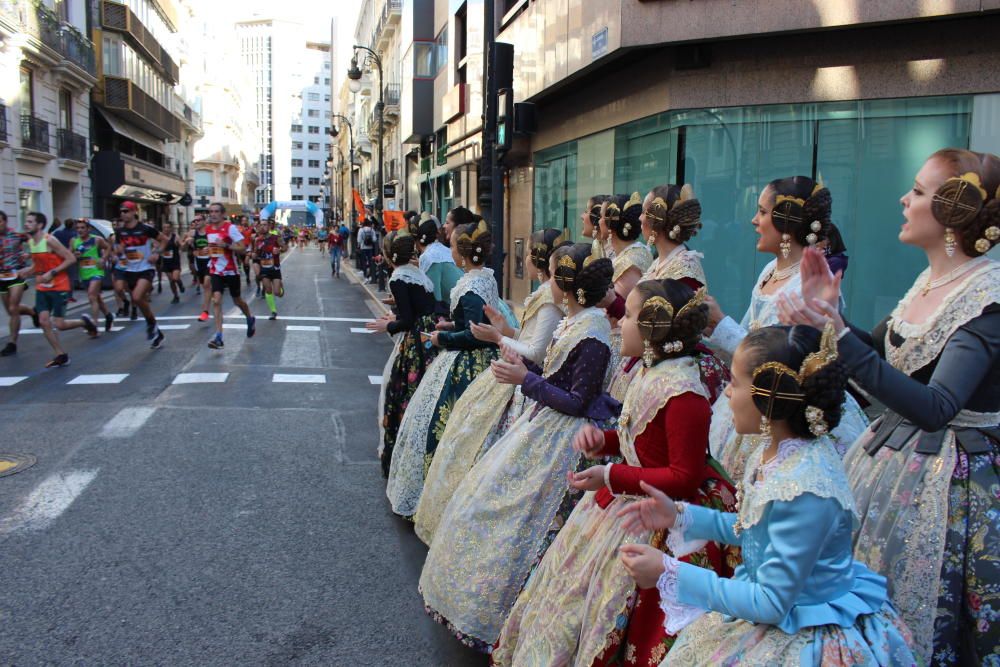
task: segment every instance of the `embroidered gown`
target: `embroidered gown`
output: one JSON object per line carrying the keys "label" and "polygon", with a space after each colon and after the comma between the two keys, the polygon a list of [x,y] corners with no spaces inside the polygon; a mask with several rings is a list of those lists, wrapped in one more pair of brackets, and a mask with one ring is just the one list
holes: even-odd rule
{"label": "embroidered gown", "polygon": [[387,487],[387,495],[395,513],[404,517],[412,517],[422,492],[425,476],[455,403],[469,385],[497,357],[497,345],[476,340],[469,328],[471,322],[485,323],[484,307],[488,305],[497,308],[499,299],[492,269],[478,267],[463,275],[451,292],[452,320],[455,326],[452,332],[439,332],[438,339],[442,349],[427,370],[412,396],[401,421],[392,458]]}
{"label": "embroidered gown", "polygon": [[[651,588],[637,593],[635,584],[620,561],[618,551],[622,544],[659,541],[652,533],[636,537],[626,533],[617,514],[623,506],[644,497],[638,482],[646,481],[674,497],[717,509],[732,511],[735,501],[734,489],[707,462],[707,441],[711,409],[695,358],[668,359],[638,373],[626,396],[617,431],[606,431],[603,455],[624,457],[626,463],[612,465],[608,474],[609,487],[585,494],[553,542],[510,613],[493,656],[495,665],[606,665],[617,658],[626,665],[657,665],[674,639],[665,635],[657,591]],[[702,550],[685,557],[690,562],[713,569],[722,576],[731,576],[736,549],[709,542]]]}
{"label": "embroidered gown", "polygon": [[610,353],[608,345],[610,326],[603,310],[590,307],[561,321],[546,355],[544,371],[529,363],[529,372],[522,385],[523,394],[534,401],[463,479],[446,508],[424,564],[419,586],[430,614],[447,625],[464,643],[485,651],[496,642],[505,619],[530,572],[572,508],[576,494],[571,494],[566,483],[567,473],[578,468],[581,457],[571,447],[573,436],[589,419],[606,420],[619,407],[601,393]]}
{"label": "embroidered gown", "polygon": [[441,316],[445,316],[450,312],[449,297],[451,291],[463,275],[463,271],[455,263],[449,247],[435,240],[419,255],[419,267],[431,281],[433,285],[436,304],[436,313]]}
{"label": "embroidered gown", "polygon": [[[637,268],[644,276],[653,264],[653,258],[646,244],[635,242],[624,249],[612,259],[613,271],[613,282],[617,282],[619,278],[632,268]],[[621,330],[617,325],[612,331],[611,343],[612,359],[609,368],[609,393],[617,401],[623,401],[628,378],[623,378],[624,366],[629,360],[621,358]],[[609,315],[617,319],[621,318],[624,313],[624,296],[619,296],[616,303],[621,309],[616,313],[609,307]]]}
{"label": "embroidered gown", "polygon": [[[450,420],[445,429],[428,472],[423,492],[414,517],[415,531],[419,538],[429,545],[432,540],[442,513],[456,488],[474,464],[506,430],[506,426],[519,416],[525,402],[523,394],[513,385],[498,383],[491,372],[483,372],[473,382],[455,404],[454,411],[462,419]],[[543,362],[546,348],[556,327],[563,316],[561,308],[554,303],[550,285],[547,281],[531,294],[525,302],[524,320],[515,340],[504,337],[504,342],[528,360],[537,364]]]}
{"label": "embroidered gown", "polygon": [[388,324],[387,333],[393,337],[393,349],[383,371],[383,380],[380,392],[378,413],[381,418],[379,423],[381,438],[378,452],[384,476],[388,476],[397,434],[403,414],[427,367],[436,356],[437,348],[427,348],[420,340],[420,331],[434,331],[434,313],[435,303],[432,283],[420,269],[412,265],[407,264],[395,268],[389,280],[389,288],[395,302],[396,319]]}
{"label": "embroidered gown", "polygon": [[812,440],[791,439],[781,442],[773,459],[761,466],[764,442],[751,455],[742,484],[744,495],[738,515],[688,504],[669,534],[668,543],[677,555],[706,539],[740,546],[744,562],[731,579],[720,578],[715,572],[664,556],[665,571],[657,583],[668,632],[682,631],[661,665],[669,667],[703,665],[850,665],[854,667],[909,666],[917,664],[910,648],[912,637],[890,602],[885,579],[851,557],[851,534],[858,521],[855,506],[839,454],[828,437]]}
{"label": "embroidered gown", "polygon": [[981,266],[969,272],[922,325],[910,324],[901,318],[907,306],[929,278],[926,270],[888,318],[869,336],[862,332],[846,335],[839,344],[840,356],[858,385],[888,407],[886,411],[858,441],[845,456],[845,466],[863,520],[855,542],[855,557],[889,578],[890,596],[914,634],[917,654],[929,665],[995,664],[1000,654],[1000,486],[1000,263],[983,259]]}
{"label": "embroidered gown", "polygon": [[[761,294],[762,285],[775,268],[777,259],[768,263],[761,273],[752,291],[750,306],[739,325],[727,315],[717,326],[708,342],[731,357],[746,334],[762,327],[779,325],[777,306],[779,295],[787,293],[801,294],[801,276],[797,271],[772,295]],[[713,405],[713,416],[710,434],[710,452],[735,481],[742,479],[747,457],[757,446],[759,438],[752,436],[742,436],[735,433],[729,400],[723,394]],[[840,423],[832,432],[834,446],[843,455],[868,425],[868,420],[855,399],[850,394],[846,394]]]}

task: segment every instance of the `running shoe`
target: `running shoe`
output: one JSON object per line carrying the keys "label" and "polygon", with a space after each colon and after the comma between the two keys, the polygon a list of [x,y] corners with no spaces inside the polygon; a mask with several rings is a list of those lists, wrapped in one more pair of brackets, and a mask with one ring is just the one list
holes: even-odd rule
{"label": "running shoe", "polygon": [[152,341],[155,337],[158,329],[155,323],[147,323],[146,329],[147,341]]}
{"label": "running shoe", "polygon": [[277,295],[280,299],[284,296],[285,292],[283,285],[279,288]]}
{"label": "running shoe", "polygon": [[105,331],[110,333],[115,318],[109,311],[105,316]]}
{"label": "running shoe", "polygon": [[198,321],[202,322],[206,322],[208,320],[209,316],[208,310],[207,312],[203,310],[201,314],[199,315],[198,320]]}
{"label": "running shoe", "polygon": [[272,312],[269,317],[268,319],[271,320],[275,320],[279,317],[278,316],[276,312]]}
{"label": "running shoe", "polygon": [[98,328],[92,317],[88,314],[82,314],[81,319],[84,325],[84,327],[88,335],[93,338],[98,336]]}
{"label": "running shoe", "polygon": [[130,317],[130,321],[136,321],[138,316],[138,313],[137,308],[134,304],[131,306]]}
{"label": "running shoe", "polygon": [[208,343],[208,347],[212,349],[220,349],[224,347],[224,344],[222,334],[216,333]]}
{"label": "running shoe", "polygon": [[40,328],[40,321],[39,316],[37,310],[33,309],[30,316],[34,327],[36,328]]}
{"label": "running shoe", "polygon": [[170,303],[172,304],[176,304],[180,302],[179,296],[174,296],[171,301]]}
{"label": "running shoe", "polygon": [[258,287],[256,291],[256,298],[262,298],[262,290]]}
{"label": "running shoe", "polygon": [[185,292],[185,288],[182,282],[179,282],[177,283],[181,294],[184,294]]}
{"label": "running shoe", "polygon": [[16,354],[17,346],[12,342],[8,342],[7,344],[0,353],[0,356],[6,357],[7,356],[11,356]]}
{"label": "running shoe", "polygon": [[70,359],[68,354],[60,354],[48,362],[45,366],[45,368],[51,368],[68,366],[70,363]]}
{"label": "running shoe", "polygon": [[165,337],[158,327],[156,327],[156,334],[151,344],[151,349],[160,349],[164,341]]}
{"label": "running shoe", "polygon": [[253,316],[249,316],[247,319],[247,338],[252,338],[255,333],[255,326],[256,318]]}
{"label": "running shoe", "polygon": [[68,303],[75,303],[78,301],[72,296],[71,296],[67,298]]}

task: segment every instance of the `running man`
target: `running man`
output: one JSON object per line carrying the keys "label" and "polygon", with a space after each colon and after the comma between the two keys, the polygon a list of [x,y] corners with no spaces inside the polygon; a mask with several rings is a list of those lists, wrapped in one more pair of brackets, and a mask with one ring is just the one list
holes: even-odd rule
{"label": "running man", "polygon": [[318,229],[316,233],[317,243],[321,253],[321,255],[324,255],[326,251],[326,247],[329,235],[328,230],[324,227]]}
{"label": "running man", "polygon": [[41,212],[28,212],[25,222],[25,230],[29,236],[28,244],[32,265],[19,271],[18,276],[23,279],[34,273],[36,280],[36,300],[35,309],[38,313],[40,325],[45,337],[57,355],[46,364],[46,368],[67,366],[70,362],[69,356],[61,346],[55,330],[64,331],[76,328],[84,328],[91,337],[97,336],[97,326],[89,314],[82,314],[79,320],[65,320],[67,302],[70,292],[70,281],[67,269],[75,263],[75,256],[52,235],[46,233],[47,217]]}
{"label": "running man", "polygon": [[201,323],[207,321],[209,317],[208,309],[211,296],[211,286],[209,276],[210,251],[208,245],[208,239],[205,231],[206,221],[203,215],[197,213],[192,221],[193,227],[188,232],[182,243],[182,247],[192,248],[195,259],[194,271],[196,282],[202,295],[202,309],[198,319]]}
{"label": "running man", "polygon": [[117,252],[125,255],[126,267],[123,272],[128,290],[131,294],[132,305],[142,311],[146,324],[146,334],[152,349],[160,349],[165,337],[158,327],[155,315],[150,307],[149,298],[155,273],[154,267],[167,237],[150,225],[140,222],[138,218],[138,207],[133,201],[123,201],[119,212],[124,222],[116,238]]}
{"label": "running man", "polygon": [[180,303],[179,293],[184,293],[185,289],[181,277],[181,261],[180,257],[181,251],[179,240],[171,222],[164,222],[163,227],[163,235],[165,239],[160,256],[160,263],[161,271],[167,274],[171,290],[173,295],[172,304]]}
{"label": "running man", "polygon": [[9,324],[10,340],[0,352],[0,356],[10,356],[16,354],[21,318],[23,314],[31,317],[36,328],[39,327],[38,315],[34,309],[21,304],[21,299],[28,285],[18,273],[30,263],[30,254],[25,246],[25,236],[8,228],[7,214],[0,210],[0,293],[5,311],[9,314]]}
{"label": "running man", "polygon": [[243,313],[246,318],[247,330],[247,338],[253,337],[255,330],[255,318],[240,293],[241,283],[236,255],[244,253],[244,238],[238,227],[225,219],[225,209],[221,203],[214,203],[209,206],[209,223],[205,229],[208,239],[210,254],[209,268],[216,333],[207,345],[215,350],[224,347],[223,338],[223,326],[222,303],[223,292],[228,289],[233,302]]}
{"label": "running man", "polygon": [[[118,317],[129,317],[130,305],[126,292],[127,286],[125,272],[127,261],[123,252],[118,252],[117,244],[120,232],[123,226],[123,222],[120,217],[114,224],[113,251],[112,257],[113,265],[111,266],[113,283],[113,288],[118,309],[116,313]],[[135,306],[131,305],[131,319],[135,320],[137,316]]]}
{"label": "running man", "polygon": [[102,313],[105,323],[105,332],[109,332],[113,326],[114,317],[109,310],[102,297],[102,285],[105,274],[104,267],[111,254],[111,244],[101,237],[91,234],[90,226],[86,220],[80,218],[76,223],[76,236],[71,239],[70,248],[74,255],[79,268],[79,280],[85,284],[92,317],[96,322]]}
{"label": "running man", "polygon": [[268,233],[266,221],[258,224],[258,233],[254,241],[254,261],[260,269],[259,274],[262,284],[265,299],[268,305],[270,312],[269,320],[277,320],[275,297],[283,297],[284,293],[280,265],[280,255],[285,249],[283,242],[278,235]]}
{"label": "running man", "polygon": [[[253,243],[254,229],[250,224],[249,217],[243,214],[239,219],[239,230],[244,238],[244,246],[247,248],[253,248]],[[245,274],[246,284],[249,288],[250,283],[251,267],[250,253],[246,252],[240,259]]]}

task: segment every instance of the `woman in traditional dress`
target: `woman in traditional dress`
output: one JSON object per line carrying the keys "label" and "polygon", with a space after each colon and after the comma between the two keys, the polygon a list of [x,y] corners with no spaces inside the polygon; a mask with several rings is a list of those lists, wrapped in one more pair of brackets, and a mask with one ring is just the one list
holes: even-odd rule
{"label": "woman in traditional dress", "polygon": [[[658,587],[667,633],[681,633],[661,664],[672,667],[683,665],[848,665],[859,667],[911,666],[917,664],[911,648],[912,636],[890,601],[885,578],[851,557],[852,532],[859,518],[840,456],[827,434],[839,421],[847,382],[846,369],[837,360],[837,337],[831,325],[821,334],[811,327],[768,327],[751,332],[738,347],[732,363],[733,380],[727,390],[736,427],[741,434],[760,433],[760,445],[752,454],[739,487],[739,512],[729,513],[673,500],[649,484],[642,487],[652,498],[627,505],[620,511],[628,529],[641,536],[653,530],[670,529],[667,541],[674,555],[663,554],[647,544],[623,545],[620,559],[641,588]],[[712,570],[681,562],[678,557],[706,539],[741,546],[743,563],[732,579],[722,579]]]}
{"label": "woman in traditional dress", "polygon": [[436,305],[436,314],[445,318],[450,311],[449,299],[451,291],[463,274],[453,257],[451,250],[442,240],[446,238],[445,233],[437,219],[425,212],[422,216],[417,228],[416,239],[419,252],[419,269],[433,282]]}
{"label": "woman in traditional dress", "polygon": [[588,199],[585,208],[581,215],[582,226],[581,231],[584,238],[592,239],[592,252],[595,257],[605,257],[605,244],[606,238],[603,237],[600,222],[602,206],[611,197],[608,195],[594,195]]}
{"label": "woman in traditional dress", "polygon": [[[778,324],[778,298],[784,294],[798,294],[802,291],[799,269],[804,248],[824,240],[831,219],[832,198],[828,188],[803,175],[771,181],[761,192],[752,224],[759,236],[757,251],[776,255],[776,259],[766,265],[752,290],[750,306],[739,324],[723,314],[715,301],[709,298],[711,336],[708,342],[730,356],[747,333],[762,327]],[[747,457],[756,447],[755,439],[738,434],[735,430],[727,399],[724,395],[714,404],[710,441],[710,451],[735,481],[742,478]],[[867,419],[854,398],[847,395],[839,425],[832,434],[836,448],[843,454],[867,426]]]}
{"label": "woman in traditional dress", "polygon": [[839,352],[854,381],[888,409],[855,444],[844,458],[849,480],[863,520],[855,540],[855,556],[888,578],[891,597],[914,634],[918,655],[929,665],[994,664],[1000,652],[1000,445],[1000,263],[983,256],[1000,240],[1000,158],[959,149],[945,149],[931,156],[916,176],[914,187],[901,198],[905,222],[898,236],[902,242],[925,250],[929,265],[895,309],[871,334],[844,326],[837,308],[840,281],[828,270],[820,254],[809,254],[803,262],[803,298],[782,303],[783,320],[818,323],[831,318],[841,333]]}
{"label": "woman in traditional dress", "polygon": [[429,614],[447,624],[464,643],[485,651],[496,642],[506,616],[532,569],[580,496],[566,487],[566,475],[579,466],[582,456],[571,448],[574,435],[589,419],[606,420],[618,407],[601,392],[609,358],[610,326],[604,311],[595,306],[604,298],[611,283],[611,261],[592,258],[590,243],[579,243],[554,252],[555,270],[551,286],[554,298],[565,306],[569,315],[557,326],[542,369],[525,361],[508,348],[502,361],[493,362],[493,372],[500,382],[521,386],[523,394],[534,402],[467,474],[445,509],[422,571],[420,586]]}
{"label": "woman in traditional dress", "polygon": [[370,330],[388,333],[393,339],[393,349],[384,369],[378,409],[381,438],[379,452],[383,475],[388,477],[396,437],[403,414],[427,367],[436,355],[437,348],[422,341],[419,333],[434,330],[434,286],[428,277],[409,261],[416,256],[416,240],[404,229],[387,234],[383,244],[383,255],[394,268],[389,280],[389,287],[394,303],[395,313],[378,319],[365,325]]}
{"label": "woman in traditional dress", "polygon": [[[431,543],[442,513],[456,488],[474,464],[506,430],[505,426],[517,418],[524,403],[523,396],[512,384],[501,383],[490,373],[482,373],[469,387],[455,405],[454,410],[462,419],[450,420],[439,443],[425,481],[424,490],[414,518],[416,534],[427,544]],[[550,259],[553,251],[563,243],[564,237],[559,229],[546,229],[533,233],[530,256],[540,285],[525,301],[522,325],[517,332],[509,327],[500,313],[490,308],[485,309],[491,324],[471,324],[472,333],[479,340],[505,346],[537,365],[542,363],[553,332],[564,314],[553,298],[550,283]]]}
{"label": "woman in traditional dress", "polygon": [[[633,623],[622,629],[636,600],[636,586],[617,556],[620,547],[627,543],[649,543],[654,535],[628,536],[618,515],[622,507],[646,496],[638,485],[642,480],[674,497],[723,511],[733,511],[736,491],[706,462],[711,405],[694,355],[708,317],[703,301],[704,291],[696,292],[681,282],[669,279],[643,281],[629,295],[622,324],[623,355],[643,358],[642,369],[628,388],[617,430],[602,431],[589,424],[577,433],[573,447],[591,459],[622,454],[626,463],[598,465],[570,475],[569,486],[587,492],[545,555],[508,617],[492,660],[498,665],[604,665],[617,661],[641,665],[658,664],[673,638],[665,637],[656,588],[642,592]],[[711,543],[685,559],[729,577],[732,571],[726,547]]]}
{"label": "woman in traditional dress", "polygon": [[457,400],[477,376],[488,367],[497,354],[497,345],[475,339],[471,332],[471,324],[485,322],[484,307],[497,308],[499,300],[493,271],[483,267],[493,248],[487,224],[483,221],[456,228],[452,254],[465,273],[450,292],[453,329],[449,331],[426,332],[422,339],[442,349],[426,372],[417,389],[412,396],[401,421],[389,473],[387,491],[394,513],[408,518],[413,516],[422,491],[426,472]]}

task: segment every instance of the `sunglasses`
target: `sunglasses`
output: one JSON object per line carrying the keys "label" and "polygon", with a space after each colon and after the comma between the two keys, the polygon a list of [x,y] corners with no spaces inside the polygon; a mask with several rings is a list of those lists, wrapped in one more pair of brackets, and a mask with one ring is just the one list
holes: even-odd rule
{"label": "sunglasses", "polygon": [[132,212],[132,209],[123,208],[119,210],[120,213],[131,212]]}

